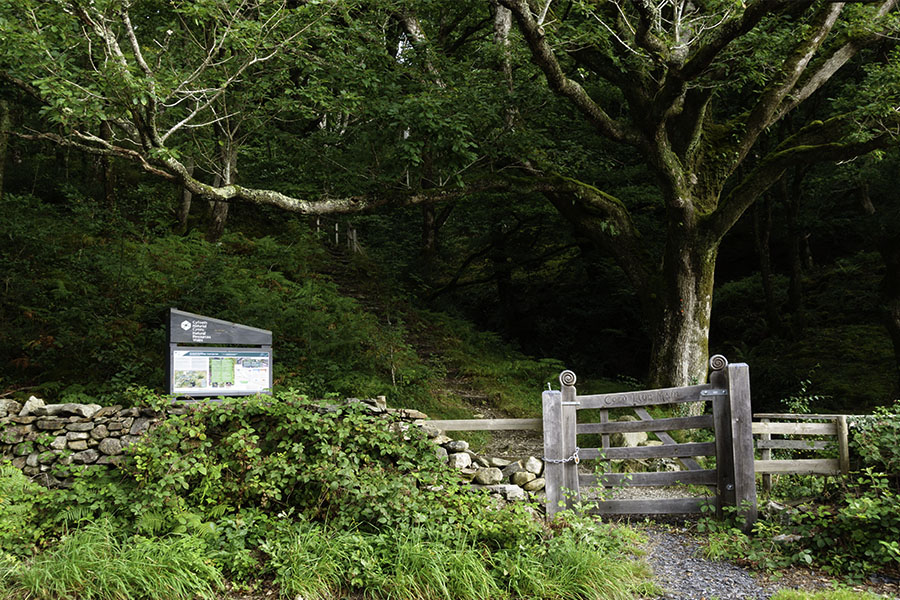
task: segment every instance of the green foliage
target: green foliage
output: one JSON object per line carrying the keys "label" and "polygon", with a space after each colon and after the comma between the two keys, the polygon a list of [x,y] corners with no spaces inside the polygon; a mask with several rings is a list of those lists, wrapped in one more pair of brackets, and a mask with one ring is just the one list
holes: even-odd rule
{"label": "green foliage", "polygon": [[733,518],[720,522],[706,520],[700,524],[701,530],[710,532],[707,553],[711,558],[726,558],[748,562],[761,569],[772,570],[797,565],[815,565],[829,572],[859,578],[881,569],[896,569],[900,564],[900,515],[897,511],[900,495],[891,490],[885,477],[868,469],[855,475],[844,487],[824,490],[815,502],[809,501],[787,510],[771,520],[761,519],[755,523],[751,535],[745,535],[736,527]]}
{"label": "green foliage", "polygon": [[43,498],[46,494],[46,490],[26,477],[21,471],[4,461],[0,466],[0,556],[14,555],[19,556],[29,555],[41,542],[43,535],[41,507]]}
{"label": "green foliage", "polygon": [[807,414],[812,412],[812,406],[820,406],[827,398],[826,396],[811,393],[812,379],[813,372],[811,371],[808,378],[801,380],[799,386],[798,391],[788,397],[781,399],[781,404],[788,413],[795,414]]}
{"label": "green foliage", "polygon": [[[436,597],[475,599],[516,597],[580,599],[623,598],[649,589],[647,569],[626,558],[635,542],[634,534],[566,514],[549,529],[532,506],[520,502],[501,509],[485,494],[470,488],[436,458],[432,444],[414,428],[405,430],[389,417],[372,415],[360,405],[330,407],[313,404],[285,392],[277,396],[229,400],[195,406],[184,415],[172,416],[132,447],[119,471],[88,470],[76,476],[72,489],[43,492],[47,508],[40,523],[47,549],[33,556],[33,548],[8,546],[32,527],[3,522],[0,580],[11,598],[21,593],[48,600],[76,596],[88,599],[212,597],[224,578],[246,587],[272,580],[285,598],[339,598],[354,590],[373,598],[429,599]],[[3,513],[26,523],[36,500],[27,484],[22,492],[12,495]],[[28,483],[19,472],[4,472],[4,490]]]}
{"label": "green foliage", "polygon": [[[38,392],[71,401],[89,401],[135,385],[153,386],[163,382],[164,317],[169,306],[271,329],[278,341],[275,384],[320,397],[327,392],[368,396],[386,393],[393,385],[391,373],[402,373],[403,397],[422,395],[432,374],[415,356],[398,348],[397,333],[360,308],[356,301],[341,295],[331,281],[311,270],[321,259],[319,245],[299,222],[285,223],[282,235],[252,238],[239,233],[226,234],[218,244],[210,244],[194,233],[184,237],[161,233],[148,240],[143,231],[115,215],[104,215],[94,202],[81,199],[63,207],[29,197],[5,195],[0,210],[0,228],[7,233],[0,241],[0,255],[8,276],[19,282],[0,298],[0,317],[6,325],[0,333],[0,362],[16,366],[13,382],[42,384]],[[114,237],[105,230],[114,225]]]}
{"label": "green foliage", "polygon": [[30,561],[19,562],[7,575],[5,597],[16,598],[24,596],[41,600],[53,600],[76,597],[86,600],[192,600],[196,598],[211,600],[217,597],[216,591],[223,585],[222,575],[205,557],[205,543],[196,537],[176,535],[158,538],[120,537],[108,520],[99,520],[64,536],[57,546]]}
{"label": "green foliage", "polygon": [[900,474],[900,401],[895,401],[892,406],[884,406],[875,408],[871,415],[852,416],[852,447],[855,453],[862,458],[864,465],[877,471],[892,475],[896,483]]}

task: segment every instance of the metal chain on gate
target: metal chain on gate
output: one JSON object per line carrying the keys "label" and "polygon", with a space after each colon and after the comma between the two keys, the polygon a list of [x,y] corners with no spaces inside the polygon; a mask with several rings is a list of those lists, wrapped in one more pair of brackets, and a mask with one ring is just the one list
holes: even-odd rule
{"label": "metal chain on gate", "polygon": [[543,460],[548,463],[557,464],[563,464],[574,461],[575,465],[578,465],[580,462],[579,454],[580,448],[576,446],[573,454],[569,458],[561,459],[554,459],[543,457]]}

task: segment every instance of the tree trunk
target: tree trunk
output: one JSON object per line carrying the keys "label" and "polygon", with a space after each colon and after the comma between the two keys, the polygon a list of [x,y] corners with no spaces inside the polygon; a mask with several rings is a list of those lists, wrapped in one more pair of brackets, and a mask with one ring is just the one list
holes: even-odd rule
{"label": "tree trunk", "polygon": [[[224,232],[229,210],[229,203],[221,201],[210,202],[211,213],[206,236],[208,242],[215,243],[220,239]],[[230,185],[235,183],[236,177],[236,163],[237,159],[236,152],[232,145],[226,145],[222,151],[222,171],[220,177],[221,181],[221,185]]]}
{"label": "tree trunk", "polygon": [[882,314],[883,322],[892,340],[895,356],[895,384],[900,390],[900,234],[886,235],[879,243],[879,251],[885,264],[885,272],[880,291],[882,306]]}
{"label": "tree trunk", "polygon": [[759,259],[761,280],[765,306],[766,319],[771,332],[779,332],[783,329],[778,309],[775,302],[772,278],[770,241],[772,226],[772,202],[770,196],[765,196],[761,201],[756,203],[753,208],[753,221],[756,247]]}
{"label": "tree trunk", "polygon": [[691,385],[705,382],[708,368],[708,338],[717,246],[706,244],[694,238],[693,242],[682,240],[668,253],[676,262],[663,267],[661,278],[663,285],[656,295],[659,300],[649,326],[651,341],[651,352],[649,374],[649,384],[654,387],[662,387]]}
{"label": "tree trunk", "polygon": [[228,215],[229,206],[228,202],[211,202],[210,219],[206,235],[206,240],[211,243],[217,242],[223,234]]}
{"label": "tree trunk", "polygon": [[8,147],[9,131],[11,127],[11,122],[10,111],[8,103],[5,99],[0,98],[0,201],[3,197],[3,190],[4,174],[8,151]]}

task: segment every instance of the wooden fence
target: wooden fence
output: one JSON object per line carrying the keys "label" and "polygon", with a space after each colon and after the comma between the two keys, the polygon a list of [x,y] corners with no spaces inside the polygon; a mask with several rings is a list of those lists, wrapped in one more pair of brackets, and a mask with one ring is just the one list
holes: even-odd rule
{"label": "wooden fence", "polygon": [[[570,370],[560,374],[561,392],[543,392],[543,423],[547,512],[550,517],[563,508],[571,508],[583,502],[594,505],[590,512],[605,514],[667,514],[700,512],[710,501],[704,498],[691,497],[653,500],[598,500],[582,497],[581,488],[596,484],[633,486],[693,483],[712,486],[715,491],[714,504],[718,513],[726,506],[739,506],[744,518],[744,524],[748,529],[757,516],[748,366],[744,364],[729,365],[724,357],[716,356],[711,359],[710,383],[691,386],[644,391],[595,395],[578,395],[575,388],[576,376]],[[687,467],[688,471],[621,474],[608,471],[611,460],[677,458]],[[656,405],[680,404],[689,402],[712,402],[711,415],[662,419],[652,419],[645,407]],[[611,433],[654,432],[663,445],[646,447],[611,447],[610,442]],[[711,428],[714,433],[714,442],[677,443],[667,432],[674,430]],[[609,422],[609,409],[632,409],[640,420],[628,422]],[[580,448],[576,437],[585,434],[601,434],[601,448]],[[599,460],[599,475],[583,474],[578,466],[585,459]],[[578,412],[591,409],[599,413],[599,423],[578,423]],[[696,458],[715,456],[715,469],[703,469]]]}
{"label": "wooden fence", "polygon": [[[527,430],[543,432],[548,517],[583,500],[581,491],[593,486],[665,486],[684,484],[709,486],[715,492],[713,501],[718,513],[725,506],[744,506],[747,527],[756,518],[755,474],[762,474],[763,489],[770,490],[772,474],[847,474],[849,470],[848,415],[750,414],[748,366],[743,364],[728,365],[721,357],[713,357],[710,384],[645,391],[580,396],[576,393],[574,372],[566,371],[560,376],[562,391],[543,391],[543,419],[503,419],[432,420],[428,423],[446,431],[484,431]],[[698,512],[710,500],[693,497],[661,500],[614,500],[596,501],[592,512],[603,514],[661,514]],[[607,466],[614,460],[666,458],[676,458],[687,470],[664,472],[615,473],[607,469],[599,474],[583,473],[579,466],[582,460],[595,460]],[[653,419],[645,407],[654,405],[696,402],[712,402],[711,414],[689,417]],[[611,447],[612,434],[642,432],[654,433],[663,445],[643,447]],[[668,432],[689,429],[712,429],[715,442],[677,443]],[[821,451],[836,447],[837,458],[772,458],[772,450]],[[640,421],[609,421],[609,409],[632,409]],[[600,448],[580,448],[576,436],[599,433],[601,440]],[[577,412],[594,408],[599,414],[599,423],[578,423]],[[702,456],[716,456],[716,469],[703,469],[696,459]],[[754,446],[760,458],[754,459]]]}
{"label": "wooden fence", "polygon": [[[760,413],[753,416],[760,421],[752,424],[753,435],[758,437],[756,445],[761,459],[754,461],[755,472],[763,474],[762,483],[764,491],[771,490],[772,474],[788,473],[793,474],[820,474],[827,475],[848,474],[850,465],[849,452],[847,415],[793,414]],[[802,458],[772,459],[772,450],[785,450],[793,452],[806,451],[820,451],[835,448],[838,456],[834,458]]]}
{"label": "wooden fence", "polygon": [[320,216],[316,216],[314,220],[314,225],[316,233],[320,235],[324,233],[327,241],[333,241],[334,247],[340,247],[342,236],[346,244],[347,251],[355,254],[362,253],[362,247],[360,246],[357,228],[352,223],[339,221],[325,217]]}

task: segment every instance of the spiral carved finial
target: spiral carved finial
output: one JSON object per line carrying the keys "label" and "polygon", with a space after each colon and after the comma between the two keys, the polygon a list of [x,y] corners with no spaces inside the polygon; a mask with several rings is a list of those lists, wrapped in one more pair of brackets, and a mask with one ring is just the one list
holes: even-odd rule
{"label": "spiral carved finial", "polygon": [[576,376],[574,372],[570,370],[565,370],[560,374],[559,379],[561,385],[566,386],[574,386],[576,382]]}
{"label": "spiral carved finial", "polygon": [[712,371],[719,371],[725,369],[729,363],[727,359],[721,354],[713,355],[709,360],[709,366]]}

